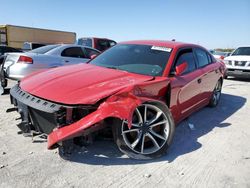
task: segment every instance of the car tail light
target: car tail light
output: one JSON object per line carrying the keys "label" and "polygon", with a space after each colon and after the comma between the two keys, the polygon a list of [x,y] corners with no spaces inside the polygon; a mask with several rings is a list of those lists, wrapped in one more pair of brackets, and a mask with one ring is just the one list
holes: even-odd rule
{"label": "car tail light", "polygon": [[29,64],[33,64],[33,59],[30,57],[24,56],[20,56],[17,62],[18,63]]}
{"label": "car tail light", "polygon": [[220,56],[220,59],[224,60],[222,59],[226,58],[224,56]]}

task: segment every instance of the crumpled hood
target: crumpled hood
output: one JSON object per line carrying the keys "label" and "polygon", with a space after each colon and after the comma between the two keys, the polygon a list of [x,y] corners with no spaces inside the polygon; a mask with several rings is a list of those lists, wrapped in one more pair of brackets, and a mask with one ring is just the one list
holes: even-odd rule
{"label": "crumpled hood", "polygon": [[51,69],[34,74],[29,76],[25,78],[21,81],[20,86],[23,90],[35,96],[51,101],[59,103],[68,104],[93,104],[100,100],[113,94],[129,86],[132,86],[136,84],[145,82],[153,79],[153,76],[147,76],[129,73],[124,71],[110,69],[96,66],[88,64],[76,64],[78,65],[67,66]]}
{"label": "crumpled hood", "polygon": [[229,56],[224,59],[225,60],[241,61],[250,61],[250,56],[248,55],[232,55],[234,56]]}

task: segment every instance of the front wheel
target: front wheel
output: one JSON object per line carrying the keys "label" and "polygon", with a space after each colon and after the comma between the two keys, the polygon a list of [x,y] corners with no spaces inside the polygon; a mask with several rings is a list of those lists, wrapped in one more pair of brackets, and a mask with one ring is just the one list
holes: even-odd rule
{"label": "front wheel", "polygon": [[222,86],[222,82],[223,81],[219,80],[216,85],[213,91],[209,104],[210,107],[216,107],[218,104],[220,99]]}
{"label": "front wheel", "polygon": [[117,145],[120,150],[131,158],[138,159],[150,159],[162,156],[166,152],[168,148],[171,143],[174,133],[175,127],[173,119],[171,114],[168,108],[160,105],[146,104],[142,104],[136,108],[133,114],[132,123],[131,129],[128,125],[127,121],[121,121],[113,126],[113,132],[115,141]]}

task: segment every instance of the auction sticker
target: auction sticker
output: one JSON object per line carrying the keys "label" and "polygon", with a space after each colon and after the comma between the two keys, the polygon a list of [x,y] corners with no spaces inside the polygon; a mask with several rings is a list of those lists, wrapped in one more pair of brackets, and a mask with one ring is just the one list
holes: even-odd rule
{"label": "auction sticker", "polygon": [[152,49],[153,50],[157,50],[162,51],[171,52],[172,50],[172,48],[170,48],[159,46],[152,46],[151,50]]}

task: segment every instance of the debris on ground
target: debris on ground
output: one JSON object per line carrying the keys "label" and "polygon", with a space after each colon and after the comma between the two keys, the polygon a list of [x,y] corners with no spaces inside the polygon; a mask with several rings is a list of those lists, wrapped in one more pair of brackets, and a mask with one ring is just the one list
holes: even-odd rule
{"label": "debris on ground", "polygon": [[0,165],[0,169],[4,168],[8,165]]}
{"label": "debris on ground", "polygon": [[144,174],[143,177],[150,178],[151,176],[151,174]]}
{"label": "debris on ground", "polygon": [[179,171],[179,175],[182,175],[183,177],[184,173],[182,170],[180,173]]}
{"label": "debris on ground", "polygon": [[30,150],[29,155],[33,154],[33,151],[31,151]]}
{"label": "debris on ground", "polygon": [[3,151],[2,154],[3,155],[5,155],[7,153]]}
{"label": "debris on ground", "polygon": [[195,130],[195,128],[194,124],[190,123],[188,123],[188,125],[190,129],[191,130]]}

